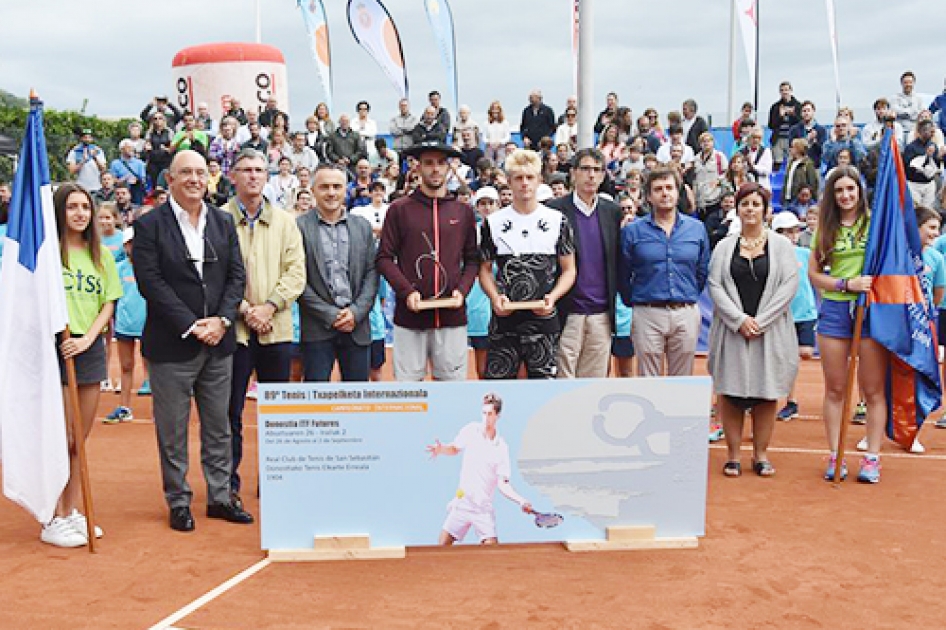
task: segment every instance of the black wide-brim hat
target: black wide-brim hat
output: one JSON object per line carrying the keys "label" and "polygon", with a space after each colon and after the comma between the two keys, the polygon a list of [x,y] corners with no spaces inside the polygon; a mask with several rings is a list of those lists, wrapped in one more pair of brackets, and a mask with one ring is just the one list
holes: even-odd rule
{"label": "black wide-brim hat", "polygon": [[433,141],[427,141],[421,143],[415,144],[401,152],[403,156],[418,158],[419,160],[420,155],[426,152],[434,151],[442,153],[448,157],[462,158],[461,152],[452,146]]}

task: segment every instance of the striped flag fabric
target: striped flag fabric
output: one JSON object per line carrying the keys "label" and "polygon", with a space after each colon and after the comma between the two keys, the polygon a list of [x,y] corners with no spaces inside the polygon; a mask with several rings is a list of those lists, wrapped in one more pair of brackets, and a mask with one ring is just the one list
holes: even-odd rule
{"label": "striped flag fabric", "polygon": [[938,366],[936,326],[921,284],[923,272],[922,248],[912,199],[906,184],[905,170],[898,146],[890,129],[883,138],[863,274],[874,277],[868,297],[867,326],[870,337],[890,351],[887,379],[888,414],[886,434],[904,448],[909,449],[925,419],[940,406],[940,375]]}
{"label": "striped flag fabric", "polygon": [[43,125],[42,103],[33,97],[11,199],[8,224],[0,267],[0,466],[2,470],[4,495],[30,512],[41,524],[51,520],[59,497],[69,478],[68,445],[55,335],[66,328],[68,317]]}

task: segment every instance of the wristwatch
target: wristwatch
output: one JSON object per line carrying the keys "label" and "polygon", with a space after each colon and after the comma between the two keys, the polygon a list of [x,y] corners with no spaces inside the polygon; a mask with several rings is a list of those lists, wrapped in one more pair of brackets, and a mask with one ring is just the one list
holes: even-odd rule
{"label": "wristwatch", "polygon": [[219,316],[219,318],[225,329],[229,329],[232,325],[232,323],[230,319],[224,316]]}

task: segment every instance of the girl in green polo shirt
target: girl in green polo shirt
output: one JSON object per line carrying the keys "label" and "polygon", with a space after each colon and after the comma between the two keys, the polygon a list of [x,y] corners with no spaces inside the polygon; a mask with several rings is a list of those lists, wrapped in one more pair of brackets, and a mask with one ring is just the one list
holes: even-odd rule
{"label": "girl in green polo shirt", "polygon": [[[831,454],[825,476],[825,480],[833,480],[837,463],[837,451],[847,370],[853,332],[855,307],[859,294],[871,291],[872,277],[862,275],[870,222],[865,193],[859,172],[851,166],[838,166],[828,177],[820,207],[819,224],[812,241],[812,251],[809,263],[809,276],[814,287],[822,292],[823,297],[817,327],[825,387],[823,410],[827,439]],[[885,386],[888,351],[869,337],[866,324],[863,328],[858,369],[858,380],[867,408],[867,429],[868,451],[861,462],[857,481],[876,484],[880,479],[879,453],[882,442],[887,413]],[[841,477],[846,476],[846,464],[841,462]]]}
{"label": "girl in green polo shirt", "polygon": [[[77,378],[82,429],[87,437],[91,429],[100,394],[100,382],[106,378],[105,347],[102,335],[114,312],[114,302],[123,294],[114,259],[109,250],[101,243],[95,227],[93,200],[86,190],[75,184],[65,184],[56,191],[54,203],[63,269],[63,278],[69,317],[70,338],[60,340],[60,364],[66,413],[71,414],[66,385],[65,360],[73,358]],[[78,511],[81,499],[80,479],[77,457],[70,448],[70,478],[60,498],[53,521],[43,526],[41,541],[60,547],[79,547],[87,544],[87,528],[85,516]],[[101,530],[96,527],[96,536],[102,536]],[[67,425],[72,441],[70,420]]]}

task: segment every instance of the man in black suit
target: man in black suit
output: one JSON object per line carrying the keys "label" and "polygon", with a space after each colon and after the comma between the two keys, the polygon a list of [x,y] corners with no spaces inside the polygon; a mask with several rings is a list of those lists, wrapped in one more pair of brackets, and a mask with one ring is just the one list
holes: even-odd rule
{"label": "man in black suit", "polygon": [[371,225],[364,218],[345,212],[346,175],[337,165],[322,164],[315,169],[313,184],[316,207],[297,219],[306,256],[306,283],[299,301],[305,380],[328,382],[337,361],[343,381],[367,381],[369,376],[371,334],[369,317],[378,289],[378,277],[375,267],[375,240]]}
{"label": "man in black suit", "polygon": [[531,92],[529,98],[530,104],[523,110],[520,128],[524,147],[538,151],[540,142],[543,137],[553,137],[556,130],[556,120],[552,108],[543,103],[541,90],[536,89]]}
{"label": "man in black suit", "polygon": [[193,395],[201,421],[201,459],[207,486],[207,517],[247,524],[254,521],[252,516],[230,500],[230,479],[232,464],[230,423],[227,415],[235,339],[232,323],[244,294],[245,274],[237,236],[231,215],[204,203],[209,171],[204,157],[192,150],[177,152],[167,174],[170,195],[169,201],[135,221],[135,269],[140,291],[147,302],[148,312],[142,338],[142,354],[149,361],[154,413],[165,497],[170,509],[170,527],[178,531],[192,531],[195,525],[190,509],[192,491],[186,479],[188,468],[187,432]]}
{"label": "man in black suit", "polygon": [[701,150],[699,139],[702,134],[709,130],[706,120],[697,114],[698,110],[698,105],[694,99],[687,99],[682,103],[683,127],[686,133],[686,144],[692,148],[694,154],[699,153]]}
{"label": "man in black suit", "polygon": [[611,350],[611,341],[615,326],[616,273],[622,212],[619,205],[597,195],[604,178],[606,163],[604,155],[598,149],[586,148],[576,154],[572,171],[573,193],[549,202],[548,206],[560,211],[568,218],[575,235],[577,278],[573,287],[561,302],[560,316],[564,318],[558,350],[558,378],[603,378],[607,376]]}

